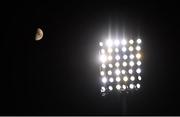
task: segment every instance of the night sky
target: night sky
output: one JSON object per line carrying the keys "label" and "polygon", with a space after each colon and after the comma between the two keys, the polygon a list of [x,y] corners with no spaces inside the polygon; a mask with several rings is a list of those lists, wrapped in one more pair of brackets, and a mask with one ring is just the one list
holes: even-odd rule
{"label": "night sky", "polygon": [[[2,23],[5,37],[2,44],[3,50],[3,57],[2,66],[3,70],[1,76],[1,108],[0,115],[180,115],[180,98],[179,94],[180,90],[179,63],[179,52],[180,48],[179,41],[179,28],[180,20],[179,5],[175,3],[160,3],[162,4],[152,3],[110,2],[89,3],[91,2],[70,2],[66,3],[56,2],[30,3],[30,2],[18,4],[13,3],[3,10],[4,18]],[[120,94],[114,93],[103,98],[100,93],[98,53],[98,45],[99,41],[106,37],[110,26],[113,34],[118,28],[119,33],[135,39],[139,36],[142,40],[143,44],[143,64],[142,85],[141,90],[130,94]],[[41,28],[45,35],[41,41],[35,41],[34,37],[37,28]]]}

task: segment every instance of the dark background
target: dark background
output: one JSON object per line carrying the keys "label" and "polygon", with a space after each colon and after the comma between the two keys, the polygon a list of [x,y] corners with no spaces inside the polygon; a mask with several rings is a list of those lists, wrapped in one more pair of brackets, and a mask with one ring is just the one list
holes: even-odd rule
{"label": "dark background", "polygon": [[[154,3],[108,2],[91,3],[89,2],[70,2],[66,3],[56,2],[44,2],[10,3],[2,10],[4,17],[2,17],[3,40],[2,47],[3,47],[2,66],[3,70],[1,76],[1,108],[0,115],[180,115],[179,76],[179,20],[179,4],[175,3]],[[120,34],[125,33],[125,35],[134,38],[141,37],[143,42],[143,82],[141,90],[128,95],[122,94],[117,94],[101,97],[99,90],[99,66],[97,58],[98,54],[98,42],[107,36],[108,31],[110,24],[113,33],[118,28]],[[39,26],[44,32],[44,36],[42,40],[38,42],[34,40],[35,31]]]}

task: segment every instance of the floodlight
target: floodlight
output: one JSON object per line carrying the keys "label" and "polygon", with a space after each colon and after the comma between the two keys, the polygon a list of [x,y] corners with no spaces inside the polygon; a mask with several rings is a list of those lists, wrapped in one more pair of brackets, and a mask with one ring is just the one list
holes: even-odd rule
{"label": "floodlight", "polygon": [[99,47],[100,47],[99,51],[100,57],[100,79],[101,85],[100,90],[103,94],[107,94],[111,91],[114,90],[121,93],[126,92],[131,92],[131,91],[140,89],[141,85],[142,75],[142,71],[141,67],[143,63],[142,58],[143,53],[141,52],[142,48],[142,40],[140,39],[132,40],[134,39],[116,39],[110,38],[106,40],[99,42]]}

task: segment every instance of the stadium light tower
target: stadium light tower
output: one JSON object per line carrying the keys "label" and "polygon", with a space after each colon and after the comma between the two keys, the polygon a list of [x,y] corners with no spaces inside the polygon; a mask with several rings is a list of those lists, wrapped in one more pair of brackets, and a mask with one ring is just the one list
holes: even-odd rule
{"label": "stadium light tower", "polygon": [[101,88],[100,90],[103,96],[109,93],[114,90],[121,93],[124,92],[128,92],[140,89],[141,87],[141,79],[142,81],[141,75],[141,71],[142,59],[141,50],[142,40],[139,38],[134,40],[132,39],[124,39],[126,38],[119,39],[115,39],[107,38],[109,39],[99,42],[100,51],[99,49],[100,69],[100,80]]}

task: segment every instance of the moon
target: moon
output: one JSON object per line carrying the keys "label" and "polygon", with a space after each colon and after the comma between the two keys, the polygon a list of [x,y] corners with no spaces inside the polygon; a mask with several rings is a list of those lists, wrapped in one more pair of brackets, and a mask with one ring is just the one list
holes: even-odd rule
{"label": "moon", "polygon": [[43,37],[43,32],[41,28],[37,28],[35,36],[35,40],[38,41],[42,39]]}

